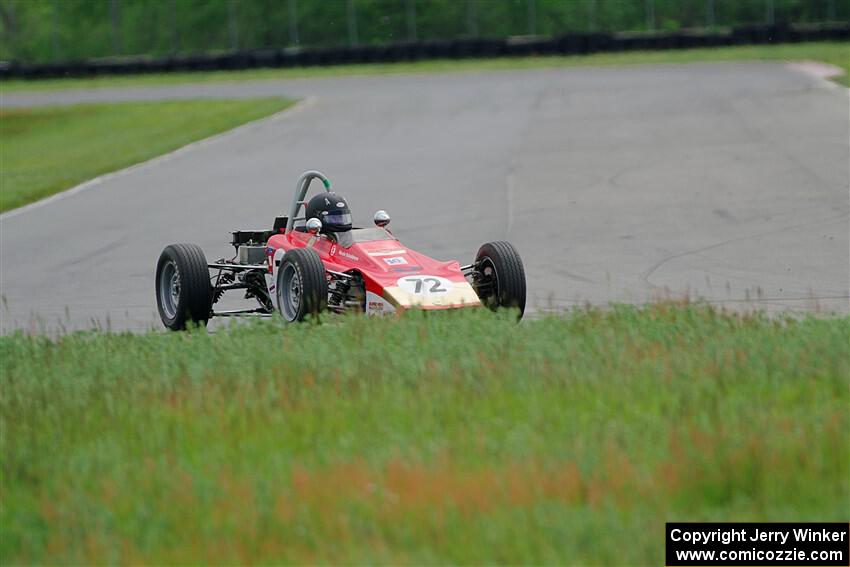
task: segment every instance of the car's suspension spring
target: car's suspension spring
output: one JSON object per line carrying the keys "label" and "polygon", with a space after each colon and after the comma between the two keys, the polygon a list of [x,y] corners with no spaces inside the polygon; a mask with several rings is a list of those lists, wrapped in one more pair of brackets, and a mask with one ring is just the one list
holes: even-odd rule
{"label": "car's suspension spring", "polygon": [[362,278],[356,273],[347,278],[337,277],[332,277],[330,282],[328,304],[330,309],[338,312],[351,311],[363,311],[365,308],[365,293]]}
{"label": "car's suspension spring", "polygon": [[224,289],[220,286],[233,283],[235,280],[234,274],[231,272],[219,271],[213,286],[213,296],[212,300],[213,304],[217,303],[220,300],[224,293]]}
{"label": "car's suspension spring", "polygon": [[273,304],[271,298],[267,292],[264,274],[253,271],[245,273],[244,280],[247,285],[246,293],[245,295],[246,299],[252,298],[256,298],[263,308],[270,312],[274,310]]}
{"label": "car's suspension spring", "polygon": [[340,279],[334,279],[330,282],[328,302],[330,308],[337,310],[344,310],[345,306],[345,301],[351,285],[348,281]]}

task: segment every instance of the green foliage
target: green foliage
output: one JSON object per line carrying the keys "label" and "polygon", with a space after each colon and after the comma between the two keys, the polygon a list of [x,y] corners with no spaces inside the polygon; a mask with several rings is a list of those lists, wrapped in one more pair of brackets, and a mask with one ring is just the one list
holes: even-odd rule
{"label": "green foliage", "polygon": [[200,100],[86,105],[13,109],[0,109],[0,155],[3,164],[0,173],[0,211],[11,209],[71,187],[95,176],[129,166],[195,141],[229,129],[245,122],[263,117],[286,108],[292,101],[276,98],[253,100]]}
{"label": "green foliage", "polygon": [[[297,28],[299,45],[324,46],[347,45],[352,41],[347,22],[346,0],[294,0],[295,19],[290,18],[290,0],[0,0],[0,57],[32,62],[64,61],[119,55],[154,55],[295,45],[292,24]],[[529,34],[556,35],[577,31],[625,31],[727,26],[770,21],[769,5],[773,4],[773,20],[803,23],[850,19],[850,3],[840,0],[353,0],[359,44],[375,44],[414,39],[408,16],[414,21],[416,39],[448,39],[472,36],[500,37]]]}
{"label": "green foliage", "polygon": [[843,521],[850,506],[848,428],[850,320],[845,318],[788,320],[728,315],[700,305],[662,305],[581,311],[521,323],[486,312],[412,314],[396,319],[349,318],[286,327],[277,320],[246,323],[218,332],[123,334],[78,333],[54,339],[19,334],[0,338],[0,425],[2,429],[2,509],[0,513],[0,559],[4,563],[393,563],[494,563],[661,564],[664,521]]}

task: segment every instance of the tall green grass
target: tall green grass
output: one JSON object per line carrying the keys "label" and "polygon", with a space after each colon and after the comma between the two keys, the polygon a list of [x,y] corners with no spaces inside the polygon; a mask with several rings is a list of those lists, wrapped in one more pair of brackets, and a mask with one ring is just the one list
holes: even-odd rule
{"label": "tall green grass", "polygon": [[8,563],[478,563],[662,564],[665,520],[846,520],[850,506],[848,429],[850,321],[846,318],[787,320],[725,314],[701,305],[662,305],[579,311],[522,323],[485,312],[413,314],[397,319],[353,319],[287,327],[273,320],[242,325],[214,334],[75,334],[55,339],[17,335],[0,338],[2,454],[0,561]]}

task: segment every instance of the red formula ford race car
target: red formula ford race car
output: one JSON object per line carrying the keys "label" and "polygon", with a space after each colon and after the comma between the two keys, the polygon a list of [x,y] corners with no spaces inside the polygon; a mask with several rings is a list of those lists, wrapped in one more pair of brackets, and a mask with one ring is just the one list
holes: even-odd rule
{"label": "red formula ford race car", "polygon": [[[391,218],[382,210],[374,215],[374,228],[353,228],[347,200],[332,191],[330,181],[318,171],[307,171],[299,179],[289,215],[277,218],[271,230],[234,230],[231,244],[236,248],[235,258],[208,263],[201,248],[192,244],[171,244],[163,250],[156,268],[156,293],[159,314],[165,326],[173,330],[184,329],[190,323],[205,325],[211,317],[242,315],[271,315],[277,310],[287,322],[295,322],[326,311],[340,313],[351,311],[379,315],[397,313],[410,308],[429,310],[465,308],[484,306],[491,308],[513,307],[522,315],[526,300],[526,282],[521,259],[512,245],[501,240],[482,245],[473,263],[461,266],[457,261],[437,261],[402,245],[387,228]],[[215,311],[214,307],[226,291],[237,290],[258,305],[243,309]],[[324,191],[305,201],[308,189],[314,178],[323,182]]]}

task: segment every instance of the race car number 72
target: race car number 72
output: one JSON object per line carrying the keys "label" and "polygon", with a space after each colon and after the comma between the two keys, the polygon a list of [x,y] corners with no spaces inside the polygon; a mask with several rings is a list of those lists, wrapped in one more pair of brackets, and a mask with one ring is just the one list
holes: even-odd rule
{"label": "race car number 72", "polygon": [[441,294],[449,292],[452,284],[449,280],[435,276],[421,275],[423,276],[413,276],[402,278],[398,281],[398,285],[407,292],[418,295],[427,294]]}
{"label": "race car number 72", "polygon": [[415,282],[415,293],[420,294],[422,291],[423,284],[430,284],[431,286],[428,290],[429,293],[437,293],[449,291],[442,287],[439,279],[426,277],[427,278],[406,278],[406,281]]}

